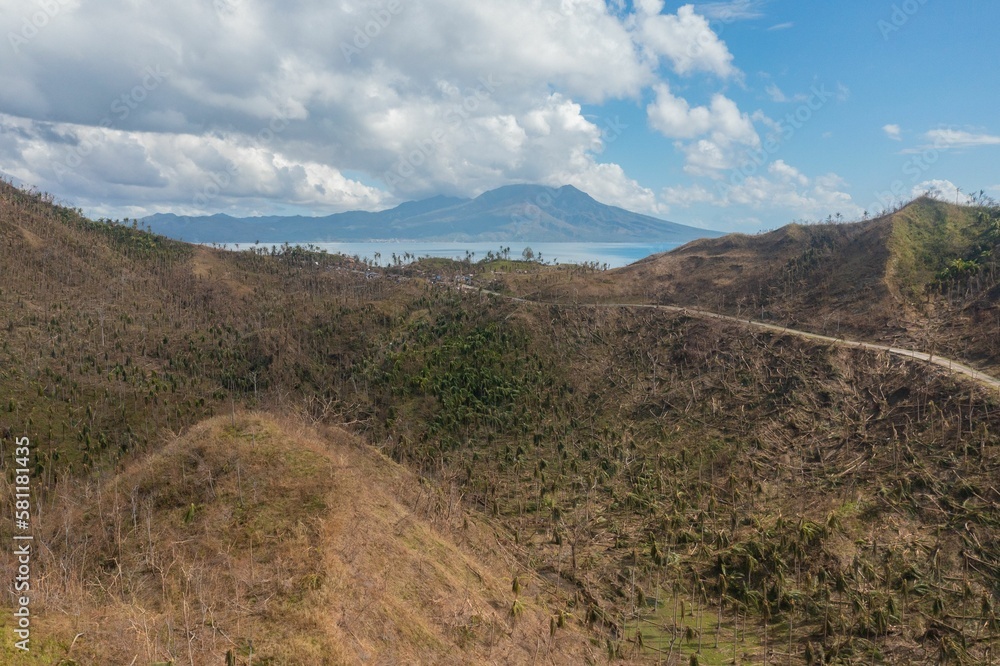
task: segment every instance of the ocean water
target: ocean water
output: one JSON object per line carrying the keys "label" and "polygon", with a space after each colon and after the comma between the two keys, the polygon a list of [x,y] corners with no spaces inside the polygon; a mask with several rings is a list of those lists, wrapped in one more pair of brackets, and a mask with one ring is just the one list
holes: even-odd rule
{"label": "ocean water", "polygon": [[[578,264],[593,262],[613,268],[624,266],[656,253],[665,252],[678,247],[680,243],[643,244],[621,243],[512,242],[508,243],[487,242],[451,243],[445,242],[388,241],[384,242],[324,242],[311,244],[330,253],[339,253],[369,260],[383,266],[392,265],[394,254],[401,259],[408,254],[414,257],[439,257],[463,260],[469,252],[474,262],[484,258],[490,250],[497,255],[503,248],[510,247],[509,257],[520,259],[525,247],[530,247],[536,256],[545,263]],[[225,244],[228,249],[243,249],[251,246],[245,244]]]}

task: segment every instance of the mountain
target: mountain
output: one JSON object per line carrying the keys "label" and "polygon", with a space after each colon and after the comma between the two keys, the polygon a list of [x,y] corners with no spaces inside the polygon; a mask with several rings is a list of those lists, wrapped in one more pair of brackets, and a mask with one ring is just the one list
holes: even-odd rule
{"label": "mountain", "polygon": [[142,226],[169,237],[191,242],[250,243],[258,241],[263,243],[385,240],[535,242],[617,242],[678,243],[706,237],[718,237],[720,233],[673,223],[600,203],[571,185],[556,189],[533,185],[511,185],[492,190],[472,199],[440,196],[424,200],[404,203],[392,209],[378,212],[354,211],[321,217],[275,216],[236,218],[226,215],[184,217],[171,214],[157,214],[141,219]]}
{"label": "mountain", "polygon": [[[0,602],[0,632],[14,637],[21,605],[31,610],[31,653],[0,640],[0,664],[326,664],[397,663],[528,664],[993,663],[1000,634],[1000,393],[940,365],[693,313],[687,304],[816,329],[894,309],[905,311],[916,348],[952,358],[958,346],[982,367],[998,360],[998,211],[922,200],[892,215],[849,225],[791,226],[770,234],[698,241],[634,267],[612,271],[511,261],[472,263],[438,260],[367,270],[347,257],[289,247],[266,253],[228,252],[85,218],[39,194],[0,187],[0,449],[31,483],[30,605],[10,595]],[[15,516],[18,478],[6,469],[0,511]],[[12,545],[25,528],[0,520],[0,539]],[[0,576],[16,580],[19,560],[0,556]],[[687,312],[628,305],[646,302],[680,303]],[[22,436],[31,440],[29,460],[13,458]],[[545,306],[490,294],[510,294],[547,299]],[[452,288],[467,275],[485,290]]]}
{"label": "mountain", "polygon": [[655,290],[660,300],[730,312],[756,312],[755,316],[790,326],[805,325],[816,332],[847,335],[919,348],[932,339],[940,352],[995,370],[1000,369],[1000,338],[995,334],[1000,320],[1000,229],[996,211],[921,198],[890,214],[875,219],[846,224],[791,225],[767,234],[699,240],[671,253],[652,256],[620,271],[623,280]]}
{"label": "mountain", "polygon": [[918,348],[934,344],[939,352],[995,372],[1000,371],[1000,245],[1000,213],[987,207],[965,207],[922,197],[892,213],[872,219],[842,224],[791,224],[768,233],[753,235],[736,234],[697,240],[669,252],[657,254],[593,279],[589,286],[579,279],[546,286],[546,291],[534,295],[544,299],[593,298],[699,307],[731,315],[747,316],[822,334],[842,335]]}

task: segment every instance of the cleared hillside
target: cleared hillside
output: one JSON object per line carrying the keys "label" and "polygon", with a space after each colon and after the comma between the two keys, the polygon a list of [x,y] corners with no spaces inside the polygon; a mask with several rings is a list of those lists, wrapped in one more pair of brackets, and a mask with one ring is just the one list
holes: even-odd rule
{"label": "cleared hillside", "polygon": [[504,279],[501,283],[515,293],[545,300],[588,302],[642,302],[692,306],[830,335],[839,335],[938,351],[994,371],[1000,370],[1000,235],[1000,213],[993,207],[962,207],[922,197],[891,215],[868,221],[842,224],[790,225],[772,232],[753,236],[734,234],[716,239],[704,239],[608,273],[581,277],[570,271],[554,271],[544,276]]}
{"label": "cleared hillside", "polygon": [[[501,660],[491,649],[508,650],[513,661],[581,663],[577,632],[606,660],[654,663],[819,663],[987,663],[998,637],[1000,396],[941,369],[870,350],[848,349],[728,322],[648,309],[538,305],[464,291],[423,278],[420,272],[477,274],[476,281],[613,301],[624,293],[618,274],[499,261],[477,266],[445,262],[372,272],[350,260],[287,247],[276,254],[232,254],[178,244],[123,226],[91,222],[16,190],[2,208],[0,388],[14,399],[0,403],[0,427],[35,438],[39,522],[51,539],[53,596],[62,582],[78,606],[48,605],[37,626],[54,639],[45,657],[57,662],[78,632],[59,623],[79,609],[106,612],[107,622],[169,627],[149,640],[158,647],[171,635],[176,664],[200,664],[186,649],[219,650],[226,639],[205,623],[190,635],[198,588],[185,580],[214,581],[240,601],[217,600],[226,636],[270,647],[276,663],[297,663],[277,646],[308,635],[346,660],[366,653],[409,655],[413,662]],[[485,580],[469,586],[473,607],[495,610],[465,644],[446,631],[450,601],[409,600],[412,572],[447,591],[464,582],[460,554]],[[359,577],[384,582],[384,588],[333,587],[353,552],[333,521],[355,510],[348,499],[370,492],[375,506],[362,503],[358,520],[383,525],[410,510],[418,531],[396,524],[355,549]],[[525,621],[503,645],[480,630],[512,610],[516,573]],[[421,631],[372,630],[350,617],[408,619],[393,603],[402,594]],[[396,463],[391,465],[369,451],[345,452],[328,428],[344,427]],[[190,564],[187,572],[143,570],[151,546],[161,556]],[[278,567],[325,578],[318,589],[289,588]],[[299,415],[319,425],[312,435],[280,417],[241,416],[243,410]],[[350,630],[304,611],[324,607]],[[254,515],[240,523],[239,503],[254,503]],[[267,432],[273,442],[262,460],[256,447]],[[65,515],[95,536],[65,530]],[[10,524],[0,523],[0,540],[10,540]],[[338,606],[330,590],[351,600]]]}
{"label": "cleared hillside", "polygon": [[[245,664],[469,663],[530,663],[540,651],[550,663],[581,663],[590,650],[579,631],[566,627],[549,636],[550,619],[564,609],[550,586],[523,569],[491,521],[469,516],[463,507],[341,430],[314,431],[294,421],[257,414],[243,414],[203,422],[146,458],[105,479],[64,485],[37,526],[44,553],[35,576],[42,581],[34,601],[36,639],[31,657],[15,663],[148,664],[158,662],[225,664],[227,652]],[[4,664],[19,656],[9,643],[0,648]],[[511,592],[513,577],[519,576],[520,595]],[[14,577],[5,561],[4,576]]]}

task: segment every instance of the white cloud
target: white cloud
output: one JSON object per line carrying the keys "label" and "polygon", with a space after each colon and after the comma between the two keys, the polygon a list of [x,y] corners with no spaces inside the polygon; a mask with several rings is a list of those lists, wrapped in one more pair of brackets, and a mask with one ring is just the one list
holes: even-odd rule
{"label": "white cloud", "polygon": [[714,204],[718,201],[715,193],[700,185],[686,186],[688,187],[676,186],[666,187],[661,193],[661,199],[668,204],[680,206],[686,208],[692,205],[705,203]]}
{"label": "white cloud", "polygon": [[[339,170],[319,162],[292,160],[264,144],[255,143],[238,136],[205,136],[126,131],[63,123],[45,125],[0,114],[0,124],[6,134],[17,138],[1,148],[15,176],[29,184],[56,183],[65,196],[73,196],[77,204],[97,214],[111,214],[116,202],[124,203],[134,215],[144,215],[166,207],[181,213],[198,213],[228,208],[235,203],[249,201],[258,206],[270,199],[319,210],[379,209],[393,200],[388,193],[344,176]],[[59,134],[61,143],[43,141],[45,134]]]}
{"label": "white cloud", "polygon": [[726,22],[731,22],[739,20],[746,20],[759,18],[763,16],[762,8],[766,0],[728,0],[696,4],[697,11],[710,19]]}
{"label": "white cloud", "polygon": [[974,147],[992,145],[1000,145],[1000,136],[985,134],[976,134],[965,131],[947,129],[929,130],[925,135],[927,139],[931,141],[934,147],[940,149]]}
{"label": "white cloud", "polygon": [[795,25],[794,22],[785,22],[770,26],[767,30],[770,31],[779,31],[794,28]]}
{"label": "white cloud", "polygon": [[785,172],[772,179],[762,176],[753,176],[727,191],[725,201],[731,205],[745,205],[756,209],[776,208],[788,210],[797,217],[809,219],[820,218],[838,213],[848,219],[858,216],[862,211],[853,201],[851,195],[843,191],[845,184],[842,179],[834,174],[827,174],[813,179],[794,177],[789,177],[789,173]]}
{"label": "white cloud", "polygon": [[943,129],[936,129],[924,133],[924,139],[928,142],[921,145],[901,150],[899,154],[920,154],[930,150],[942,151],[955,149],[972,148],[985,146],[1000,145],[1000,136],[981,133],[975,133],[963,130]]}
{"label": "white cloud", "polygon": [[664,215],[669,211],[669,207],[658,201],[655,193],[651,189],[643,187],[634,180],[628,177],[620,166],[616,164],[591,163],[585,167],[563,174],[559,174],[548,183],[553,186],[570,184],[586,192],[602,203],[622,207],[632,211],[652,215]]}
{"label": "white cloud", "polygon": [[722,78],[737,76],[739,72],[733,65],[733,57],[726,45],[711,28],[707,18],[696,14],[693,5],[682,5],[675,14],[662,14],[663,0],[640,0],[637,4],[638,34],[642,44],[655,55],[665,57],[670,60],[675,71],[682,76],[698,72],[710,72]]}
{"label": "white cloud", "polygon": [[967,205],[972,203],[972,197],[963,192],[953,183],[949,180],[943,179],[934,179],[922,182],[915,186],[910,195],[914,198],[926,196],[946,202]]}
{"label": "white cloud", "polygon": [[[671,138],[691,139],[709,132],[715,123],[715,115],[710,107],[700,107],[692,108],[685,99],[672,95],[668,84],[661,84],[656,87],[656,101],[647,108],[647,114],[651,125],[665,136]],[[721,102],[719,106],[721,111]]]}
{"label": "white cloud", "polygon": [[789,182],[793,182],[803,186],[808,185],[809,181],[798,169],[789,165],[783,160],[779,159],[769,165],[768,170],[769,173],[782,179]]}
{"label": "white cloud", "polygon": [[[290,205],[317,213],[356,209],[379,209],[439,189],[471,196],[510,182],[532,182],[556,186],[572,183],[603,202],[650,214],[662,214],[667,209],[656,201],[655,194],[627,176],[619,165],[598,162],[602,129],[582,116],[580,105],[554,93],[537,106],[518,113],[495,112],[465,119],[455,111],[463,106],[414,106],[371,115],[366,131],[367,139],[385,152],[386,180],[394,188],[391,192],[345,176],[342,171],[320,160],[289,156],[283,148],[296,147],[294,141],[281,141],[283,122],[271,125],[278,130],[268,141],[238,133],[204,135],[113,130],[66,123],[48,124],[0,115],[1,136],[17,137],[16,141],[0,142],[0,153],[9,172],[27,183],[48,183],[89,211],[104,215],[118,202],[137,215],[168,209],[187,214],[245,209],[254,213],[280,213]],[[47,136],[60,136],[62,144],[46,140]]]}
{"label": "white cloud", "polygon": [[809,101],[810,95],[799,93],[789,97],[777,86],[777,84],[772,83],[765,86],[765,91],[771,99],[773,101],[777,103],[786,103],[790,102],[801,103]]}
{"label": "white cloud", "polygon": [[886,135],[891,139],[897,141],[901,141],[901,127],[897,124],[886,124],[882,128]]}
{"label": "white cloud", "polygon": [[647,116],[652,127],[668,138],[678,139],[678,147],[686,156],[686,171],[699,175],[708,175],[734,166],[747,148],[757,148],[761,143],[750,116],[740,111],[736,103],[721,94],[714,95],[709,105],[693,107],[685,100],[672,94],[667,84],[658,84],[655,88],[656,100],[647,107]]}
{"label": "white cloud", "polygon": [[670,138],[689,138],[702,134],[711,134],[712,139],[719,143],[735,142],[747,145],[758,145],[759,138],[748,115],[740,111],[735,102],[721,94],[717,94],[712,97],[710,106],[690,108],[687,102],[671,95],[668,87],[664,84],[656,87],[657,100],[651,107],[650,115],[653,126]]}
{"label": "white cloud", "polygon": [[[376,209],[441,192],[468,196],[511,182],[578,185],[602,201],[657,215],[667,210],[664,200],[601,156],[606,141],[599,121],[583,114],[581,104],[600,105],[612,99],[638,99],[658,83],[661,65],[686,78],[706,74],[717,83],[741,78],[732,54],[708,21],[758,18],[763,2],[747,0],[681,6],[666,14],[663,0],[638,0],[632,12],[622,0],[512,0],[502,3],[470,3],[463,0],[407,0],[391,5],[380,0],[309,0],[288,4],[275,0],[157,3],[150,0],[93,0],[87,3],[59,0],[60,12],[0,70],[0,164],[7,172],[94,211],[261,212],[331,212],[353,208]],[[752,118],[721,92],[702,106],[673,95],[664,83],[649,111],[649,124],[674,140],[689,173],[713,175],[734,166],[746,149],[761,145]],[[11,21],[38,10],[33,0],[9,0]],[[85,157],[67,169],[67,160],[79,146],[94,144]],[[150,69],[163,75],[149,80]]]}
{"label": "white cloud", "polygon": [[685,162],[684,171],[689,174],[699,176],[716,177],[719,172],[735,167],[736,161],[735,151],[729,151],[715,141],[708,139],[701,139],[686,146],[678,142],[677,147],[685,154]]}
{"label": "white cloud", "polygon": [[[0,161],[7,171],[44,188],[89,201],[125,206],[135,200],[177,209],[189,207],[192,189],[227,158],[261,179],[257,186],[243,188],[239,177],[214,204],[237,206],[241,196],[249,207],[287,202],[319,211],[348,207],[373,208],[441,192],[469,195],[510,182],[591,182],[617,204],[655,210],[655,199],[614,164],[600,163],[601,128],[582,117],[580,102],[599,104],[611,98],[636,97],[656,80],[657,61],[644,45],[634,16],[620,16],[626,5],[609,8],[603,0],[513,0],[501,4],[440,0],[392,4],[354,0],[332,3],[310,0],[291,5],[273,0],[154,4],[151,0],[93,0],[85,13],[68,4],[0,73],[0,108],[5,124],[20,123],[18,140],[0,140]],[[105,143],[70,173],[56,179],[51,166],[66,144],[97,130],[106,135]],[[729,52],[715,39],[704,54],[677,55],[679,67],[692,71],[717,71]],[[675,28],[688,46],[699,17],[678,15],[646,18]],[[407,174],[388,185],[361,185],[361,180],[377,183],[401,169]],[[142,87],[149,67],[165,73],[154,85]],[[19,0],[12,17],[37,10],[35,3]],[[174,145],[173,158],[157,147]]]}
{"label": "white cloud", "polygon": [[712,191],[700,185],[667,187],[661,194],[662,201],[685,208],[702,204],[723,208],[746,209],[784,214],[790,218],[807,219],[825,218],[840,213],[845,220],[861,216],[862,210],[854,202],[850,194],[844,191],[846,183],[836,174],[826,174],[810,179],[794,167],[780,159],[769,165],[767,175],[754,175],[731,182],[717,181]]}
{"label": "white cloud", "polygon": [[789,101],[787,97],[776,84],[768,84],[765,89],[772,101],[779,103],[783,103]]}

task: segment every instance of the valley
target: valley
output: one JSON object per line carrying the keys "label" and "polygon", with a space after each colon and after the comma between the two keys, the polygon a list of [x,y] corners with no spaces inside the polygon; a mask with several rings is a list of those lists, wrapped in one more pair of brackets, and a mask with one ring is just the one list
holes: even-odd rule
{"label": "valley", "polygon": [[[235,253],[170,240],[130,225],[89,221],[40,194],[0,185],[0,426],[3,430],[3,505],[13,502],[11,455],[17,436],[31,436],[36,543],[31,654],[0,647],[5,664],[647,663],[651,664],[992,663],[1000,631],[997,582],[1000,571],[1000,359],[996,208],[919,200],[882,218],[845,224],[795,225],[767,234],[705,239],[613,271],[498,258],[480,262],[428,259],[383,269],[293,246]],[[7,597],[2,623],[9,634],[14,601]],[[2,574],[13,579],[16,563],[5,555]],[[0,538],[9,545],[15,527],[4,521]]]}

